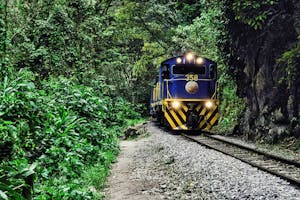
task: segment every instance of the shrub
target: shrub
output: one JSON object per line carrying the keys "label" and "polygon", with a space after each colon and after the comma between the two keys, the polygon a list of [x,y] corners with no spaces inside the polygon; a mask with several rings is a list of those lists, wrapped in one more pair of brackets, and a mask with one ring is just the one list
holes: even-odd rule
{"label": "shrub", "polygon": [[[92,194],[87,188],[82,188],[83,183],[82,174],[86,167],[96,165],[103,167],[101,182],[107,175],[107,169],[118,151],[118,137],[121,132],[121,128],[126,125],[126,119],[135,119],[141,117],[132,108],[131,104],[119,97],[113,98],[103,95],[101,90],[80,84],[75,80],[60,77],[41,82],[38,86],[34,83],[35,79],[34,75],[29,70],[23,70],[4,79],[4,84],[0,86],[0,113],[1,117],[0,124],[0,147],[4,145],[11,149],[3,156],[3,160],[0,164],[1,169],[0,174],[0,194],[14,199],[16,195],[27,198],[31,195],[31,188],[33,184],[33,174],[37,174],[37,179],[34,185],[35,190],[34,199],[92,199]],[[37,163],[36,168],[30,167],[30,163]],[[30,173],[21,174],[30,168]],[[23,194],[25,189],[27,192],[27,196]],[[29,182],[27,176],[31,176]]]}

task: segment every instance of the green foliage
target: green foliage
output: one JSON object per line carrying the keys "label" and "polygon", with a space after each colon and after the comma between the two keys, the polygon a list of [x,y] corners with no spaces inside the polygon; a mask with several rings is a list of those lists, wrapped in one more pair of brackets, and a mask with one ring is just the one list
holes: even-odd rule
{"label": "green foliage", "polygon": [[150,88],[148,84],[152,80],[156,73],[156,67],[162,60],[166,58],[168,47],[166,44],[167,37],[166,36],[170,34],[170,25],[168,22],[173,14],[167,5],[157,3],[157,1],[149,1],[141,3],[139,1],[131,0],[126,0],[122,6],[118,6],[113,14],[113,22],[109,29],[115,33],[110,40],[116,47],[110,48],[107,52],[107,57],[109,57],[109,62],[105,62],[109,66],[103,70],[113,72],[109,74],[110,83],[117,86],[116,92],[125,97],[132,102],[141,102],[145,104],[148,103]]}
{"label": "green foliage", "polygon": [[134,120],[130,119],[132,120],[127,120],[127,125],[129,126],[133,126],[137,124],[144,123],[145,121],[145,119],[132,119]]}
{"label": "green foliage", "polygon": [[8,40],[7,22],[7,8],[8,0],[1,0],[0,3],[0,81],[2,81],[2,79],[5,74],[5,66],[8,62],[8,58],[6,54],[7,52],[7,47],[9,39]]}
{"label": "green foliage", "polygon": [[[98,163],[103,166],[102,185],[107,175],[107,169],[118,151],[118,137],[121,133],[121,128],[127,124],[127,119],[135,119],[141,116],[132,110],[132,105],[120,97],[113,99],[108,96],[102,96],[102,89],[106,86],[102,84],[96,91],[91,87],[80,84],[75,80],[60,77],[41,82],[39,88],[34,84],[35,77],[30,71],[22,70],[10,77],[5,77],[0,89],[0,108],[1,118],[0,122],[1,132],[1,144],[11,144],[12,149],[1,164],[1,169],[9,169],[1,172],[0,178],[9,176],[12,181],[0,183],[5,185],[1,188],[2,192],[9,192],[9,188],[16,188],[20,191],[33,186],[33,179],[29,181],[28,176],[33,175],[32,166],[30,173],[26,172],[24,177],[18,178],[14,175],[7,175],[13,173],[12,169],[16,168],[15,173],[24,173],[28,163],[37,162],[36,172],[38,178],[35,184],[35,199],[74,199],[91,198],[93,194],[81,186],[84,182],[81,176],[86,167]],[[5,193],[10,197],[16,194],[12,193]],[[24,164],[20,166],[18,159]],[[31,184],[27,184],[28,180]]]}
{"label": "green foliage", "polygon": [[177,35],[173,36],[173,41],[181,45],[181,49],[187,49],[191,48],[198,54],[209,58],[215,61],[221,65],[224,63],[223,59],[221,56],[221,48],[217,48],[224,43],[223,37],[227,34],[226,33],[224,25],[227,23],[225,18],[223,16],[224,14],[223,5],[218,5],[220,6],[210,7],[203,11],[200,16],[194,19],[190,25],[182,25],[177,27],[176,31]]}
{"label": "green foliage", "polygon": [[233,129],[238,123],[240,118],[241,118],[246,106],[245,101],[237,96],[236,94],[237,90],[237,86],[230,76],[223,74],[224,75],[220,77],[219,82],[221,86],[222,90],[221,93],[222,95],[220,101],[221,99],[221,104],[220,108],[221,116],[220,121],[218,125],[215,129],[217,132],[226,134],[231,133]]}
{"label": "green foliage", "polygon": [[103,58],[101,53],[106,45],[103,44],[106,38],[105,31],[106,15],[101,16],[99,13],[106,12],[105,1],[97,6],[96,1],[70,0],[72,1],[18,1],[18,6],[10,5],[9,20],[9,29],[12,33],[11,42],[11,50],[12,64],[18,67],[27,67],[41,76],[41,78],[46,78],[50,75],[63,75],[69,77],[75,75],[82,78],[81,73],[88,69],[93,70],[97,67]]}
{"label": "green foliage", "polygon": [[34,181],[36,175],[34,169],[36,167],[36,163],[29,166],[26,159],[16,159],[12,161],[6,161],[5,164],[1,164],[0,177],[0,199],[31,199],[32,197],[32,185]]}
{"label": "green foliage", "polygon": [[292,48],[284,52],[281,57],[277,59],[277,63],[278,63],[282,62],[287,64],[286,70],[287,74],[287,77],[283,77],[280,81],[280,82],[287,81],[289,90],[291,86],[294,78],[296,78],[298,73],[299,73],[299,69],[294,65],[297,59],[300,59],[300,36],[298,36],[298,43]]}
{"label": "green foliage", "polygon": [[111,163],[115,161],[115,156],[113,152],[107,151],[109,152],[104,152],[103,155],[105,161],[103,163],[99,163],[95,165],[93,165],[84,170],[84,174],[82,176],[84,180],[85,184],[87,184],[87,187],[93,187],[97,190],[103,189],[105,185],[106,178],[109,173],[109,167]]}
{"label": "green foliage", "polygon": [[[141,117],[123,97],[131,100],[130,90],[135,86],[131,81],[133,74],[131,57],[136,54],[127,48],[128,43],[134,47],[139,38],[123,42],[113,31],[123,32],[110,22],[114,14],[109,12],[112,1],[84,1],[80,0],[64,1],[8,1],[6,6],[1,2],[1,24],[5,24],[5,29],[1,26],[1,65],[4,58],[9,57],[11,67],[7,67],[1,78],[2,82],[0,86],[0,138],[1,144],[7,151],[1,157],[1,167],[9,170],[1,171],[0,177],[7,179],[6,173],[15,169],[16,174],[23,170],[17,167],[16,160],[22,160],[25,164],[37,162],[36,174],[38,178],[34,185],[35,191],[35,199],[91,199],[92,195],[88,188],[81,188],[80,185],[84,185],[81,175],[88,165],[92,167],[95,163],[103,167],[103,172],[99,171],[102,183],[106,176],[109,164],[112,160],[107,154],[114,157],[118,151],[118,137],[121,133],[128,120],[134,120]],[[1,188],[1,197],[6,198],[21,194],[27,185],[16,187],[27,177],[20,177],[10,176],[11,181],[3,183],[6,188]],[[9,51],[3,51],[3,46],[9,42]],[[110,48],[121,43],[124,48]],[[2,15],[4,7],[8,18]],[[14,70],[14,68],[20,69],[29,68],[32,72],[28,70]],[[14,188],[18,187],[14,193],[8,188]],[[137,109],[144,110],[137,104]]]}
{"label": "green foliage", "polygon": [[241,0],[235,0],[232,5],[232,8],[235,13],[235,19],[240,21],[243,23],[248,25],[252,27],[256,30],[261,29],[264,23],[268,16],[272,14],[272,10],[271,7],[277,4],[279,0],[269,0],[261,1]]}

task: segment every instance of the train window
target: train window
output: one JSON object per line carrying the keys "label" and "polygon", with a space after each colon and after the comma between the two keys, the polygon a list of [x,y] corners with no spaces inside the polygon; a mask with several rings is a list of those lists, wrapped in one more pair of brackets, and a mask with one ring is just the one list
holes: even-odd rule
{"label": "train window", "polygon": [[187,65],[183,64],[185,65],[175,65],[173,68],[173,74],[187,74],[192,73],[202,75],[204,75],[206,71],[206,66],[202,65],[203,66],[191,65]]}
{"label": "train window", "polygon": [[169,65],[166,65],[166,64],[162,66],[162,79],[169,79],[170,77]]}

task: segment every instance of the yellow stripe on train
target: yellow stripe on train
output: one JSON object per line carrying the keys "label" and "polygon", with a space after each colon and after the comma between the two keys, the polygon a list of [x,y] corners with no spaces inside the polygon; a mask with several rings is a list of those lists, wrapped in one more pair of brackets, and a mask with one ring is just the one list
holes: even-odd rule
{"label": "yellow stripe on train", "polygon": [[164,116],[165,118],[168,123],[173,130],[188,130],[189,128],[187,127],[188,109],[187,103],[191,103],[189,102],[195,103],[195,102],[200,104],[198,105],[197,105],[195,109],[197,112],[199,116],[199,120],[201,119],[195,129],[196,130],[210,130],[217,122],[220,115],[218,112],[218,101],[215,101],[215,105],[211,108],[209,109],[204,106],[204,103],[207,101],[198,99],[197,101],[193,99],[193,101],[187,100],[183,101],[182,99],[178,108],[172,108],[172,103],[178,100],[174,99],[168,99],[162,101]]}

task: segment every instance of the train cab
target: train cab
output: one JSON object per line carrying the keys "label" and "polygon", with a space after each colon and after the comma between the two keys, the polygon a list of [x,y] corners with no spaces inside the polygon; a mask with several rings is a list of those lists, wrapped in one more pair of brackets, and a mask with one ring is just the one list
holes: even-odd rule
{"label": "train cab", "polygon": [[218,110],[219,100],[218,102],[217,81],[217,67],[216,63],[208,59],[191,53],[168,59],[161,63],[158,79],[154,84],[151,99],[151,103],[150,114],[162,123],[175,130],[210,130],[217,122],[219,115]]}

